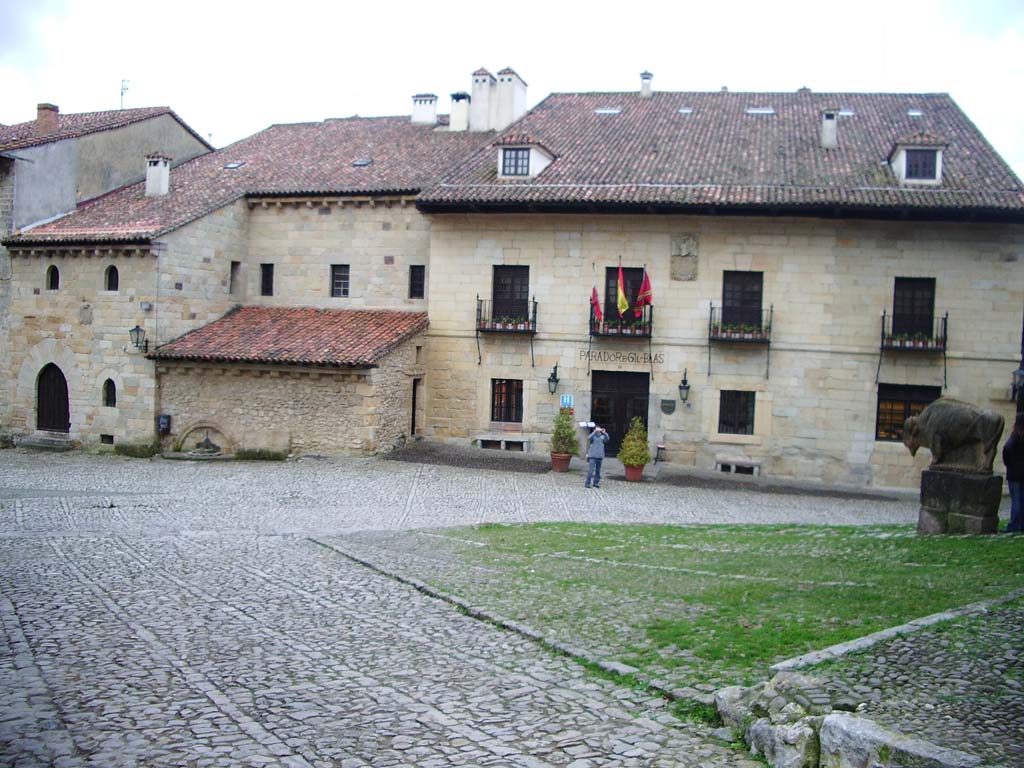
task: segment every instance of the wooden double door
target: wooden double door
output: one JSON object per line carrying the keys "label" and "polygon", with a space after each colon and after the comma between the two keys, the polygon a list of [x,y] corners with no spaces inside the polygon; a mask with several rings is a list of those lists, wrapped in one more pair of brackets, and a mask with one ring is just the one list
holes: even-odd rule
{"label": "wooden double door", "polygon": [[648,413],[650,376],[646,373],[642,373],[594,370],[592,374],[592,401],[591,420],[608,430],[609,440],[606,446],[606,455],[611,456],[617,455],[624,436],[633,417],[639,417],[646,428]]}

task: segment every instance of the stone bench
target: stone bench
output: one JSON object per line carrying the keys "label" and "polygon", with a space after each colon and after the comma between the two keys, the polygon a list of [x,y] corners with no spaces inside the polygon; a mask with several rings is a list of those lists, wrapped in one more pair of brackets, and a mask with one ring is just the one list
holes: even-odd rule
{"label": "stone bench", "polygon": [[471,442],[478,447],[484,449],[524,452],[528,452],[530,443],[529,439],[521,435],[511,435],[498,433],[496,434],[486,434],[478,435],[472,438]]}
{"label": "stone bench", "polygon": [[724,472],[759,475],[761,466],[760,460],[751,459],[741,456],[715,455],[715,470]]}

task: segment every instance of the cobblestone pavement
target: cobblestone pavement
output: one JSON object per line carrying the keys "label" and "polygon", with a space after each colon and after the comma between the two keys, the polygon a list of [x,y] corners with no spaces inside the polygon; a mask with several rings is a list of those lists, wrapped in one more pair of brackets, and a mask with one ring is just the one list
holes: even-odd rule
{"label": "cobblestone pavement", "polygon": [[579,476],[525,475],[358,459],[263,463],[189,463],[78,454],[48,455],[9,450],[0,453],[0,764],[75,766],[189,765],[376,766],[752,766],[744,756],[712,738],[706,726],[676,721],[657,699],[589,677],[579,666],[351,563],[306,538],[308,534],[539,519],[678,522],[908,522],[916,516],[913,503],[815,499],[610,483],[598,493],[582,489]]}

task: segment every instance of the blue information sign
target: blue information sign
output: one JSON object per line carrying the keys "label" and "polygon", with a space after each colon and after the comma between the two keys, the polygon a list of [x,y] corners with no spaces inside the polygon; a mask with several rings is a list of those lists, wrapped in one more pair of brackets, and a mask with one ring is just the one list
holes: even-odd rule
{"label": "blue information sign", "polygon": [[573,394],[562,394],[561,397],[561,408],[573,408]]}

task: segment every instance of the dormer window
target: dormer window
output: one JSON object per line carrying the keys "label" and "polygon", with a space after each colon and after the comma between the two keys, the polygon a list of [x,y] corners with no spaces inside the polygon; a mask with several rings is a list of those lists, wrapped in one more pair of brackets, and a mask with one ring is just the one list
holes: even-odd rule
{"label": "dormer window", "polygon": [[502,151],[502,168],[501,175],[506,176],[530,176],[530,148],[504,148]]}
{"label": "dormer window", "polygon": [[938,151],[934,149],[906,149],[906,181],[937,181],[937,157]]}

